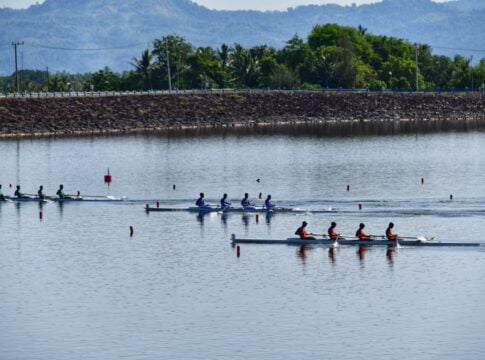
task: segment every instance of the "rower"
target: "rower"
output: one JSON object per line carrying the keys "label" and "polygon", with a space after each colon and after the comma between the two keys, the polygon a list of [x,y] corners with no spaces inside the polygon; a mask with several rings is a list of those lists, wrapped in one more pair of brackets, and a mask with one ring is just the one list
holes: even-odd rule
{"label": "rower", "polygon": [[37,193],[37,194],[40,200],[41,199],[45,199],[45,195],[43,191],[43,187],[42,184],[39,188],[38,192]]}
{"label": "rower", "polygon": [[6,199],[4,195],[3,194],[2,190],[2,186],[0,183],[0,201],[6,201]]}
{"label": "rower", "polygon": [[200,193],[200,197],[198,199],[195,204],[199,209],[211,209],[211,206],[205,204],[205,200],[204,199],[205,195],[204,193]]}
{"label": "rower", "polygon": [[372,240],[372,238],[364,232],[365,224],[361,223],[359,226],[359,228],[357,231],[355,236],[360,240],[358,241],[367,241]]}
{"label": "rower", "polygon": [[338,240],[340,235],[340,234],[337,233],[336,228],[337,224],[334,222],[332,222],[330,227],[328,229],[328,235],[331,241],[332,240]]}
{"label": "rower", "polygon": [[26,196],[20,192],[20,185],[18,185],[17,184],[16,189],[14,193],[14,196],[18,198],[25,198]]}
{"label": "rower", "polygon": [[297,235],[303,240],[316,240],[314,237],[310,236],[309,235],[306,229],[307,223],[308,222],[303,221],[302,226],[297,229],[295,233],[295,235]]}
{"label": "rower", "polygon": [[58,192],[57,190],[56,194],[60,199],[64,199],[65,198],[64,187],[62,184],[59,187]]}
{"label": "rower", "polygon": [[220,201],[220,205],[221,209],[225,210],[225,209],[229,208],[232,204],[227,200],[228,195],[225,193]]}
{"label": "rower", "polygon": [[386,237],[388,241],[395,241],[398,239],[398,235],[393,233],[394,224],[391,222],[390,222],[388,227],[386,230]]}
{"label": "rower", "polygon": [[265,206],[267,210],[272,210],[276,207],[275,206],[272,202],[271,199],[272,199],[271,195],[268,195],[265,201]]}
{"label": "rower", "polygon": [[243,199],[241,201],[241,206],[242,206],[244,210],[255,210],[256,208],[251,204],[249,200],[249,196],[248,193],[245,193],[245,195]]}

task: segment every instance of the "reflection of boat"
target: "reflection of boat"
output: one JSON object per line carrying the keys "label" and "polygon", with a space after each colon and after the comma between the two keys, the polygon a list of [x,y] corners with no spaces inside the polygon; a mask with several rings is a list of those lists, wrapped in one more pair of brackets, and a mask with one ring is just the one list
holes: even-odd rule
{"label": "reflection of boat", "polygon": [[[151,207],[147,204],[144,209],[148,212],[186,212],[209,213],[265,213],[269,214],[286,213],[307,213],[316,212],[316,211],[287,207],[277,207],[270,209],[263,207],[256,207],[248,209],[240,208],[232,208],[232,207],[223,209],[219,207],[209,208],[187,207],[189,208],[169,208]],[[326,211],[317,211],[320,212],[332,212],[332,210],[328,210]]]}
{"label": "reflection of boat", "polygon": [[119,198],[111,196],[102,197],[86,197],[78,196],[61,198],[57,197],[50,197],[46,196],[45,198],[33,197],[35,196],[29,197],[23,197],[19,198],[15,197],[9,197],[5,197],[7,202],[18,202],[16,203],[25,202],[41,202],[39,203],[48,202],[63,202],[61,203],[70,202],[122,202],[128,200],[125,198]]}
{"label": "reflection of boat", "polygon": [[[248,244],[287,245],[301,246],[304,245],[331,245],[335,244],[335,241],[326,239],[320,240],[304,240],[297,238],[289,238],[285,240],[259,239],[238,239],[234,234],[231,238],[232,244]],[[442,242],[426,242],[418,240],[399,240],[399,246],[424,247],[477,247],[485,244],[477,243]],[[363,246],[367,247],[370,246],[383,246],[396,245],[396,241],[378,240],[371,241],[349,240],[339,240],[338,245]]]}

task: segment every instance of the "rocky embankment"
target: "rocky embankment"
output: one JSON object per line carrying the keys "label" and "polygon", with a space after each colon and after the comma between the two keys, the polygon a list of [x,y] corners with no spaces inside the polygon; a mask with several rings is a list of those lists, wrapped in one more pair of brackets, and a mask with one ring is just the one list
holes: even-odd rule
{"label": "rocky embankment", "polygon": [[354,93],[294,92],[254,92],[254,93],[138,95],[126,96],[23,99],[0,99],[0,137],[87,135],[95,134],[170,131],[184,129],[203,129],[258,128],[272,126],[301,125],[324,126],[327,132],[332,132],[330,125],[344,132],[357,127],[386,132],[455,129],[467,129],[485,127],[485,96],[479,95]]}

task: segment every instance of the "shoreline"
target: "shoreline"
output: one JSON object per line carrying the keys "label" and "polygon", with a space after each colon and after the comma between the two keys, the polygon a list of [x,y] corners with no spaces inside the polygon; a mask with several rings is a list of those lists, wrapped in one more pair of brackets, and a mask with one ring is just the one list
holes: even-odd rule
{"label": "shoreline", "polygon": [[14,139],[60,137],[76,137],[139,134],[214,133],[240,132],[255,133],[273,130],[283,132],[298,129],[303,132],[331,135],[350,136],[357,134],[386,134],[418,132],[463,131],[485,128],[485,97],[478,95],[419,94],[355,93],[327,93],[323,92],[291,93],[268,92],[262,93],[155,95],[72,98],[18,99],[0,99],[0,139]]}

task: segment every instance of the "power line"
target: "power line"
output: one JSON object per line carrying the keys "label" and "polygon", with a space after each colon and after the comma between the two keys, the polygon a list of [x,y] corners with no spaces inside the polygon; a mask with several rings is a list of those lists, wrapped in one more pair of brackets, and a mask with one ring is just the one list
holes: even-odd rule
{"label": "power line", "polygon": [[145,45],[145,43],[141,43],[124,46],[117,47],[95,48],[77,48],[61,47],[31,43],[26,43],[26,45],[31,47],[55,50],[66,51],[107,51],[122,50],[141,47],[139,46],[144,45]]}
{"label": "power line", "polygon": [[485,49],[471,49],[457,48],[445,47],[429,45],[432,47],[430,48],[439,49],[451,50],[460,51],[478,52],[485,52]]}

